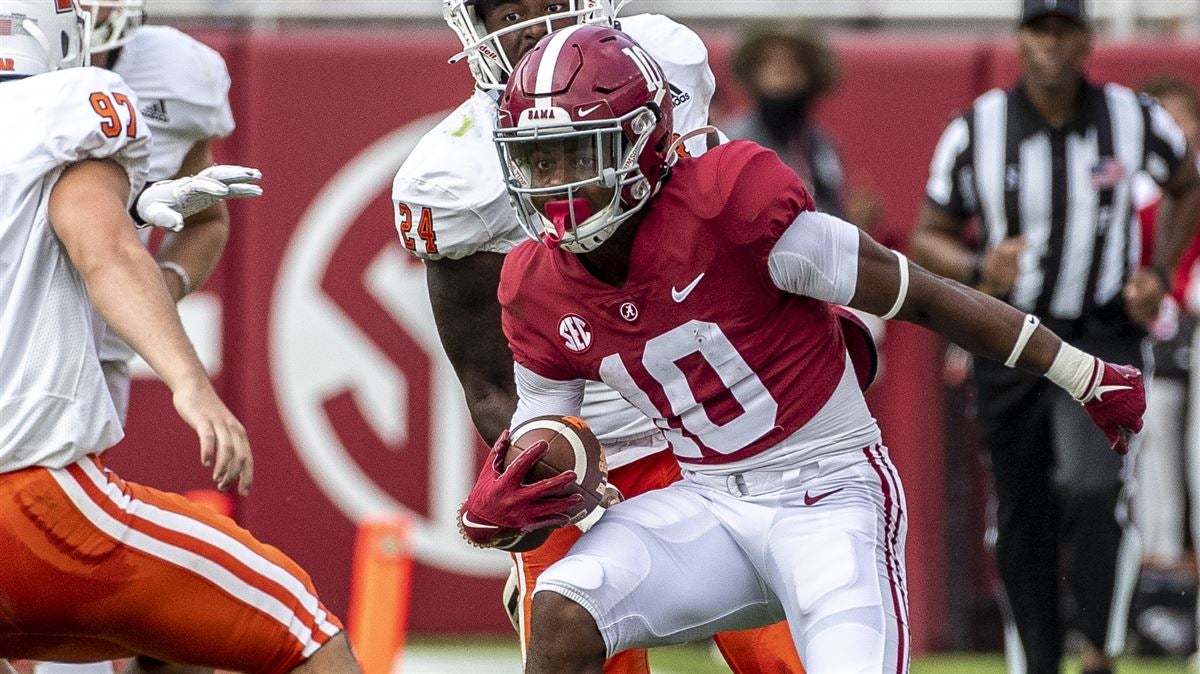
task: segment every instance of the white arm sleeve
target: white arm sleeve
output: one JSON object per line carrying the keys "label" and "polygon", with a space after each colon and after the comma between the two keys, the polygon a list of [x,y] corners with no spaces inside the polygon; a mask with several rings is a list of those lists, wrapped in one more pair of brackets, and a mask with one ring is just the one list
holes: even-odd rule
{"label": "white arm sleeve", "polygon": [[584,379],[562,381],[545,378],[517,363],[514,363],[514,376],[518,398],[518,405],[510,424],[510,428],[515,428],[525,421],[534,417],[552,414],[578,416],[581,409],[584,393]]}
{"label": "white arm sleeve", "polygon": [[768,258],[769,273],[776,286],[785,291],[840,305],[847,305],[855,294],[858,273],[859,229],[846,221],[821,212],[807,211],[801,213],[777,241]]}

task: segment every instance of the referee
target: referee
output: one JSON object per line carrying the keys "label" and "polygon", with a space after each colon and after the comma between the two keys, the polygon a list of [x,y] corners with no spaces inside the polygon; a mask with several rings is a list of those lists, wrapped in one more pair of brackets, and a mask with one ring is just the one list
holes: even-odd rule
{"label": "referee", "polygon": [[[1016,40],[1024,74],[1013,89],[988,91],[946,128],[936,149],[913,247],[916,258],[930,270],[979,288],[1041,318],[1044,324],[1075,346],[1111,362],[1143,364],[1144,327],[1155,318],[1173,268],[1189,242],[1200,213],[1200,181],[1193,156],[1181,132],[1156,102],[1115,84],[1092,84],[1082,73],[1093,40],[1083,0],[1024,0]],[[976,364],[980,427],[991,462],[998,505],[997,560],[1023,655],[1010,662],[1013,671],[1057,674],[1068,624],[1084,636],[1083,672],[1110,672],[1125,631],[1125,602],[1134,578],[1119,577],[1117,560],[1123,534],[1117,515],[1123,465],[1075,401],[1045,380],[981,359]],[[1144,170],[1162,186],[1164,196],[1151,267],[1138,267],[1142,243],[1131,203],[1131,177]],[[978,218],[977,244],[967,244],[967,224]],[[1060,581],[1070,601],[1060,601]]]}

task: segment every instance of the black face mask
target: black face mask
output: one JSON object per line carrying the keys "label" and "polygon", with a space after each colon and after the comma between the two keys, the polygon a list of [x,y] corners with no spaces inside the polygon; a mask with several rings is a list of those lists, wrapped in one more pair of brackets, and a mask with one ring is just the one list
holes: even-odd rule
{"label": "black face mask", "polygon": [[810,92],[804,91],[797,94],[782,97],[772,96],[757,96],[758,113],[772,137],[780,141],[787,140],[793,132],[803,127],[806,123],[812,101]]}

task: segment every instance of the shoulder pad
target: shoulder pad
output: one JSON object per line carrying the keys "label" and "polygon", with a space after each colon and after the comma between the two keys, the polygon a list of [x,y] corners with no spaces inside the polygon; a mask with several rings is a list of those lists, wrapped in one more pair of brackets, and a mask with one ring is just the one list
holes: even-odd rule
{"label": "shoulder pad", "polygon": [[392,193],[397,230],[406,249],[412,254],[423,259],[460,258],[479,252],[506,253],[525,238],[508,198],[491,135],[494,123],[490,116],[494,111],[489,98],[486,103],[475,97],[463,104],[423,137],[401,167],[394,180]]}
{"label": "shoulder pad", "polygon": [[731,243],[739,243],[756,237],[754,225],[762,224],[764,213],[782,208],[794,212],[784,225],[789,224],[797,213],[814,208],[812,198],[797,175],[779,160],[775,153],[752,142],[735,140],[717,147],[698,159],[692,160],[689,191],[693,212],[707,220],[719,219],[729,225],[722,227]]}
{"label": "shoulder pad", "polygon": [[73,68],[39,76],[29,83],[41,82],[46,86],[37,95],[41,116],[54,122],[48,125],[44,141],[48,152],[56,163],[62,166],[87,159],[113,159],[124,167],[130,179],[132,193],[137,194],[145,183],[150,149],[150,136],[148,126],[130,112],[137,110],[138,100],[135,93],[116,73],[98,68]]}
{"label": "shoulder pad", "polygon": [[231,81],[224,59],[216,51],[174,28],[163,26],[142,26],[124,48],[115,68],[138,93],[148,106],[158,101],[181,103],[172,110],[167,102],[168,111],[186,115],[188,119],[169,123],[196,127],[198,135],[204,137],[221,137],[229,135],[234,127],[228,99]]}

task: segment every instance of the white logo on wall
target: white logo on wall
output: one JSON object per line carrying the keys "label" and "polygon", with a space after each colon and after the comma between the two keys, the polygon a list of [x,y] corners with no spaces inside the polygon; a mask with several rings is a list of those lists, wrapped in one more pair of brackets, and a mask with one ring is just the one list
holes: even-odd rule
{"label": "white logo on wall", "polygon": [[272,379],[285,428],[299,456],[314,481],[346,516],[356,522],[377,514],[400,512],[413,522],[414,555],[420,562],[454,572],[494,576],[508,571],[510,558],[469,547],[457,531],[457,508],[471,487],[475,473],[475,436],[459,384],[442,351],[427,299],[423,268],[410,262],[397,237],[374,257],[363,273],[364,290],[398,322],[430,361],[428,412],[432,420],[429,441],[429,517],[424,517],[398,501],[367,474],[346,449],[322,405],[334,391],[350,390],[375,435],[397,445],[408,436],[410,385],[403,373],[320,286],[336,249],[368,204],[389,190],[395,172],[423,134],[441,119],[443,112],[409,124],[376,142],[348,162],[321,190],[299,222],[283,258],[271,305],[269,337]]}

